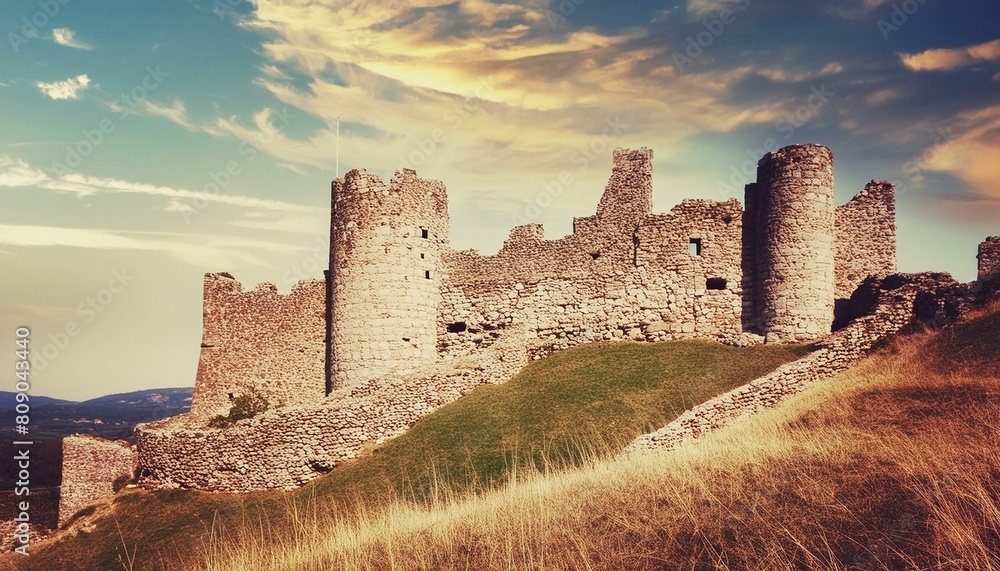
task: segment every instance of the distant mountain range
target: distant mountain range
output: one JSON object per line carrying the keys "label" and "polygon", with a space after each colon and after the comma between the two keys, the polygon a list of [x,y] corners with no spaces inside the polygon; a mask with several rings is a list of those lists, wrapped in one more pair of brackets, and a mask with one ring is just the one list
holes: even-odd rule
{"label": "distant mountain range", "polygon": [[[31,435],[38,437],[61,437],[76,433],[84,433],[113,438],[130,438],[136,424],[153,421],[188,412],[190,408],[193,387],[150,389],[104,396],[77,402],[37,395],[30,395],[30,423]],[[5,425],[12,427],[15,415],[16,393],[0,390],[0,418]]]}

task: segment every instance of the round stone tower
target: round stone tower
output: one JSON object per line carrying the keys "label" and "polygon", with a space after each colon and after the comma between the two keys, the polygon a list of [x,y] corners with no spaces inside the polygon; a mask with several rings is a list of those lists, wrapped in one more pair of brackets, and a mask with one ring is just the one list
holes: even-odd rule
{"label": "round stone tower", "polygon": [[834,157],[829,148],[815,143],[785,147],[765,155],[758,163],[757,182],[748,189],[748,211],[755,210],[755,298],[758,330],[771,342],[794,342],[812,339],[830,332],[834,316],[835,282],[835,203],[833,181]]}
{"label": "round stone tower", "polygon": [[330,270],[328,275],[329,327],[328,383],[331,389],[348,387],[392,371],[417,368],[435,361],[437,354],[437,315],[440,298],[440,258],[449,248],[449,225],[446,190],[442,182],[420,179],[413,170],[403,169],[386,186],[379,176],[355,169],[332,182],[332,208]]}

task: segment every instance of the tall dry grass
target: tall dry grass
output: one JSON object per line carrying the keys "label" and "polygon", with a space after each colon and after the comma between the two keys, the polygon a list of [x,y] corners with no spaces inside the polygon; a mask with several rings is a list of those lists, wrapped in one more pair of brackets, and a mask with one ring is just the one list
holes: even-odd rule
{"label": "tall dry grass", "polygon": [[267,521],[248,522],[208,543],[202,568],[222,571],[499,569],[690,569],[694,570],[791,569],[929,569],[1000,570],[1000,394],[996,377],[980,375],[981,365],[948,366],[933,334],[911,336],[834,380],[820,384],[775,408],[675,451],[636,458],[610,459],[594,454],[583,468],[518,473],[500,488],[460,495],[441,485],[429,507],[397,499],[380,504],[361,504],[349,513],[330,513],[319,503],[296,515],[289,529],[269,531]]}

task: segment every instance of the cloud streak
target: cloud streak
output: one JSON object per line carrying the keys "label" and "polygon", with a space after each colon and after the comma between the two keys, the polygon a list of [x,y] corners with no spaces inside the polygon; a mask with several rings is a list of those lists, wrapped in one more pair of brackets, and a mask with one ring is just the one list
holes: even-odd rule
{"label": "cloud streak", "polygon": [[909,69],[917,72],[935,71],[951,71],[963,68],[979,63],[1000,61],[1000,39],[971,46],[949,49],[932,49],[912,54],[900,54],[901,63]]}
{"label": "cloud streak", "polygon": [[201,202],[221,204],[255,210],[287,214],[320,213],[323,209],[283,201],[239,195],[209,192],[102,177],[96,177],[73,173],[53,178],[43,171],[20,159],[0,155],[0,187],[33,187],[85,196],[97,194],[133,194],[167,198],[170,202],[165,209],[169,211],[183,211],[189,203]]}

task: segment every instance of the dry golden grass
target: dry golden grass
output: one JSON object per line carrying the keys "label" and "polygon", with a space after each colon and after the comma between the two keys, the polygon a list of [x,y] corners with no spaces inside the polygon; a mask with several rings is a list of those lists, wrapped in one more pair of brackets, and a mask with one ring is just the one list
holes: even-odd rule
{"label": "dry golden grass", "polygon": [[469,495],[438,488],[431,506],[395,501],[382,505],[362,505],[349,513],[299,512],[287,530],[267,530],[267,522],[248,523],[238,530],[224,530],[223,539],[207,540],[203,569],[226,571],[296,570],[577,569],[925,569],[1000,570],[1000,396],[997,339],[1000,332],[1000,306],[993,307],[951,331],[907,337],[838,378],[818,385],[771,410],[672,452],[631,459],[590,459],[583,468],[561,471],[520,473],[495,490]]}

